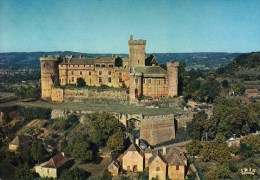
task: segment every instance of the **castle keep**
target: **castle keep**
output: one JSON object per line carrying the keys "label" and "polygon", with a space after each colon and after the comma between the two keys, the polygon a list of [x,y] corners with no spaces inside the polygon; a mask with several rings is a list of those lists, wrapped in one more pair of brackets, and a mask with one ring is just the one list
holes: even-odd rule
{"label": "castle keep", "polygon": [[144,96],[153,98],[168,97],[173,97],[178,95],[178,64],[174,62],[167,62],[167,71],[159,66],[155,57],[151,56],[147,57],[145,49],[146,44],[146,40],[133,40],[132,34],[128,42],[129,48],[129,58],[123,57],[99,57],[95,58],[67,56],[63,58],[59,56],[54,57],[50,56],[40,58],[41,70],[41,87],[42,99],[46,100],[63,102],[66,95],[62,89],[57,91],[57,88],[54,88],[55,83],[59,82],[61,86],[72,84],[77,85],[77,79],[82,77],[88,86],[98,86],[105,85],[111,87],[124,87],[129,88],[129,93],[128,98],[130,102],[134,102]]}

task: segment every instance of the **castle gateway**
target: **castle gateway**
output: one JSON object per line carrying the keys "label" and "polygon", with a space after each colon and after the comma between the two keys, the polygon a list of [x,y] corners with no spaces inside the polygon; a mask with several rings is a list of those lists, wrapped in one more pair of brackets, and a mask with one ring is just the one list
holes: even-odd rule
{"label": "castle gateway", "polygon": [[[174,97],[178,95],[178,64],[174,62],[167,62],[167,71],[159,66],[155,57],[151,56],[147,57],[145,49],[146,44],[146,40],[133,40],[132,34],[128,42],[129,48],[129,57],[102,57],[92,58],[68,56],[62,58],[59,56],[51,57],[53,56],[43,57],[40,58],[41,70],[41,98],[45,100],[55,101],[53,92],[55,81],[58,82],[62,86],[70,84],[77,85],[77,78],[83,78],[88,86],[98,86],[105,85],[111,87],[124,87],[129,88],[129,94],[128,99],[133,102],[144,96],[153,98],[168,97]],[[64,92],[61,90],[59,96],[64,96]],[[63,97],[61,97],[58,101],[62,101]]]}

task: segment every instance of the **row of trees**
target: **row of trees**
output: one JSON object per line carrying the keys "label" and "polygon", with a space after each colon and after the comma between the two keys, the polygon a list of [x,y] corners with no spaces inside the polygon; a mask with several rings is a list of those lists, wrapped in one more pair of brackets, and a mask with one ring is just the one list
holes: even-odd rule
{"label": "row of trees", "polygon": [[[256,159],[256,155],[260,153],[260,135],[250,135],[242,139],[240,147],[228,147],[224,136],[218,135],[214,141],[207,142],[203,142],[196,140],[187,145],[187,149],[188,153],[192,156],[200,156],[202,161],[207,162],[212,162],[216,164],[211,166],[210,168],[206,168],[207,172],[206,175],[207,179],[223,179],[230,178],[232,173],[238,173],[240,168],[256,168],[260,166],[260,161]],[[231,154],[236,155],[236,158],[232,157]]]}
{"label": "row of trees", "polygon": [[187,130],[191,138],[195,140],[200,140],[204,137],[208,137],[210,139],[215,139],[216,135],[220,134],[228,138],[235,134],[239,136],[248,134],[255,131],[259,130],[260,121],[259,116],[260,118],[260,104],[250,104],[246,106],[242,105],[237,99],[222,98],[218,97],[215,102],[213,109],[213,116],[209,118],[205,111],[201,111],[194,115],[192,121],[187,124]]}
{"label": "row of trees", "polygon": [[116,117],[109,113],[96,113],[92,114],[86,115],[87,123],[84,125],[82,125],[83,130],[72,135],[67,137],[67,139],[63,147],[66,153],[70,156],[74,158],[80,163],[84,163],[84,162],[93,160],[97,155],[100,148],[106,147],[113,151],[120,151],[124,146],[123,126]]}

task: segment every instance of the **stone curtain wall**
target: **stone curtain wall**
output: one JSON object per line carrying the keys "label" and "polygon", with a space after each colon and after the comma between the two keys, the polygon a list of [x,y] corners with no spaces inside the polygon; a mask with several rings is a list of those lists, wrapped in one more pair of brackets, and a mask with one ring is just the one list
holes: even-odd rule
{"label": "stone curtain wall", "polygon": [[170,140],[175,139],[175,132],[174,119],[174,115],[172,114],[168,115],[155,116],[151,116],[143,117],[145,118],[141,121],[140,130],[140,138],[145,140],[149,142],[152,145],[154,145],[162,143]]}
{"label": "stone curtain wall", "polygon": [[51,98],[53,102],[63,102],[64,100],[64,90],[60,88],[52,88],[52,94]]}
{"label": "stone curtain wall", "polygon": [[128,95],[125,91],[121,91],[105,90],[101,91],[92,89],[69,89],[53,88],[52,91],[52,101],[58,102],[69,101],[78,101],[80,102],[86,100],[105,100],[124,101],[128,101]]}

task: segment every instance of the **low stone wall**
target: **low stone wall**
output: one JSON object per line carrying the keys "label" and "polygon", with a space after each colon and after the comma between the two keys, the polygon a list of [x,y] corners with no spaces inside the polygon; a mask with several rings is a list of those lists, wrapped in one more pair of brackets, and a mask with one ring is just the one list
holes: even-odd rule
{"label": "low stone wall", "polygon": [[140,138],[145,140],[151,144],[152,145],[154,145],[162,143],[170,140],[175,139],[175,130],[174,115],[172,114],[168,115],[156,116],[148,116],[143,118],[140,125]]}
{"label": "low stone wall", "polygon": [[67,89],[57,88],[53,88],[52,91],[52,101],[57,102],[72,101],[76,102],[80,102],[88,100],[105,100],[120,101],[124,101],[122,102],[128,101],[128,95],[126,91],[121,91],[105,90],[99,91],[101,90],[91,89]]}

